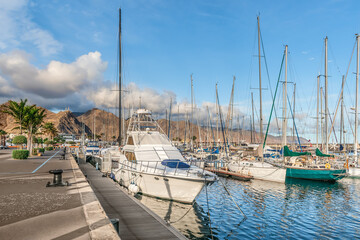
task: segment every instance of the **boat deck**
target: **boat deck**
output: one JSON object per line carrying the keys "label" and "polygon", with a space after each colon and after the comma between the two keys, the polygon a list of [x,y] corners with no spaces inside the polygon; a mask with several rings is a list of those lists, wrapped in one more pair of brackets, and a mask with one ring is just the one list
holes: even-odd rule
{"label": "boat deck", "polygon": [[98,171],[91,165],[88,163],[79,165],[82,171],[87,177],[89,183],[109,218],[114,219],[119,219],[119,234],[121,239],[187,239],[172,226],[166,224],[166,222],[143,205],[135,198],[130,195],[116,183],[107,177],[103,177],[102,173]]}

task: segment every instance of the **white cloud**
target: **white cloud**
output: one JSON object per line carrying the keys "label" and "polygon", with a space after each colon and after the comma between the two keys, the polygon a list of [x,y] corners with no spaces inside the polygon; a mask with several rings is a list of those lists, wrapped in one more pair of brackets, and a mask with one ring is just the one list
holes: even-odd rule
{"label": "white cloud", "polygon": [[41,28],[35,23],[32,20],[27,10],[28,2],[27,0],[0,0],[0,49],[5,50],[22,47],[25,44],[29,43],[36,47],[40,52],[43,56],[47,56],[58,53],[62,48],[62,44],[57,41],[53,37],[51,33]]}
{"label": "white cloud", "polygon": [[107,63],[102,61],[100,52],[91,52],[86,55],[81,56],[70,64],[52,60],[44,69],[39,69],[31,64],[29,55],[22,51],[13,51],[6,54],[0,54],[0,70],[1,74],[7,77],[9,81],[9,85],[13,85],[25,92],[31,93],[46,98],[59,98],[64,97],[87,88],[102,81],[103,73],[107,67]]}

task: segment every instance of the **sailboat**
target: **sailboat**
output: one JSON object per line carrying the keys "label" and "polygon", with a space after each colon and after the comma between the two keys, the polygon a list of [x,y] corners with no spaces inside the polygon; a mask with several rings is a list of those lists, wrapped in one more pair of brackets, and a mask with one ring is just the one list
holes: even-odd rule
{"label": "sailboat", "polygon": [[346,168],[336,162],[333,155],[325,154],[321,152],[317,147],[316,151],[316,155],[318,158],[316,161],[316,157],[312,157],[311,152],[294,152],[290,151],[286,145],[284,148],[284,157],[289,158],[286,162],[286,177],[291,178],[305,179],[309,180],[328,181],[333,182],[341,179],[347,176]]}
{"label": "sailboat", "polygon": [[358,156],[357,152],[358,144],[357,136],[358,120],[358,94],[359,68],[359,35],[356,35],[357,49],[357,54],[356,73],[356,101],[355,106],[356,104],[355,111],[355,127],[354,146],[354,155],[352,160],[349,165],[349,173],[350,177],[360,177],[360,168]]}
{"label": "sailboat", "polygon": [[[260,161],[254,159],[254,161],[250,161],[249,159],[243,158],[239,160],[231,160],[229,164],[227,165],[229,170],[235,172],[246,172],[251,175],[254,179],[270,181],[279,182],[284,183],[285,181],[286,169],[266,162],[264,162],[263,153],[263,145],[261,144],[257,147],[258,156]],[[260,134],[261,142],[263,141],[262,120],[262,98],[261,91],[262,93],[261,82],[261,63],[260,58],[261,60],[260,43],[261,39],[260,34],[260,26],[259,17],[257,17],[258,29],[258,40],[259,62],[259,77],[260,99]],[[252,121],[254,123],[254,116]]]}
{"label": "sailboat", "polygon": [[109,149],[106,154],[116,163],[114,168],[111,169],[111,176],[123,186],[127,187],[133,193],[141,193],[149,196],[186,203],[192,203],[205,185],[217,181],[217,175],[195,166],[185,160],[178,149],[174,146],[167,136],[162,130],[158,124],[152,117],[151,110],[139,109],[132,114],[126,134],[126,142],[123,148],[119,149],[122,145],[121,110],[121,14],[121,8],[119,11],[119,57],[120,55],[119,65],[119,148],[115,149]]}
{"label": "sailboat", "polygon": [[325,133],[326,137],[325,140],[325,144],[326,154],[322,153],[317,147],[316,152],[316,157],[312,157],[311,152],[294,152],[290,151],[288,147],[284,143],[284,149],[283,153],[285,162],[286,172],[286,177],[291,178],[305,179],[310,180],[329,181],[333,182],[341,179],[347,176],[347,169],[342,165],[337,163],[334,159],[335,156],[327,154],[328,144],[328,136],[327,138],[328,130],[327,131],[328,122],[327,124],[328,119],[327,84],[327,36],[325,39]]}

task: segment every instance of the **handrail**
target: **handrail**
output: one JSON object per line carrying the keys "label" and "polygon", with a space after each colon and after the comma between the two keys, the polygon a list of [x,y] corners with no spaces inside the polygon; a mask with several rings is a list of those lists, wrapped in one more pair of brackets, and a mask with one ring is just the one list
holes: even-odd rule
{"label": "handrail", "polygon": [[[145,171],[144,170],[146,164],[146,172],[158,173],[163,175],[167,174],[171,174],[175,176],[179,176],[179,175],[188,177],[191,176],[203,176],[206,174],[205,171],[205,163],[209,161],[196,161],[191,160],[190,162],[178,161],[172,161],[170,160],[166,163],[176,162],[176,167],[172,168],[166,165],[162,165],[162,163],[159,167],[159,162],[161,163],[161,161],[146,161],[129,162],[123,163],[125,162],[118,162],[121,166],[121,168],[127,167],[131,169],[131,170],[135,170],[141,172]],[[189,168],[180,168],[179,166],[181,162],[188,164],[189,164]],[[200,166],[202,162],[204,163],[203,167]],[[152,167],[151,163],[155,163]]]}

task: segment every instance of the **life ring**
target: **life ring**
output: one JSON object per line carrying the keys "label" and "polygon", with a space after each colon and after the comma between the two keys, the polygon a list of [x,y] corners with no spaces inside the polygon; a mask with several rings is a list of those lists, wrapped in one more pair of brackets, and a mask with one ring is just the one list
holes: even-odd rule
{"label": "life ring", "polygon": [[326,169],[330,169],[331,167],[332,166],[328,163],[326,163],[325,166]]}

